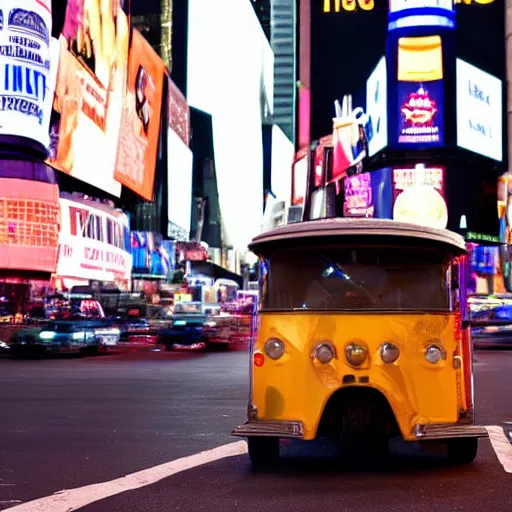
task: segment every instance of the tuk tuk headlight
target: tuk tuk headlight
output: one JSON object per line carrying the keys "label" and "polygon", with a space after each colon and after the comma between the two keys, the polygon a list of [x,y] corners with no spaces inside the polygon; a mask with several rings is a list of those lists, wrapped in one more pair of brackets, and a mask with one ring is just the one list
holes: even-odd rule
{"label": "tuk tuk headlight", "polygon": [[432,364],[436,364],[441,360],[446,358],[446,354],[442,347],[436,344],[431,344],[426,348],[425,355],[425,359]]}
{"label": "tuk tuk headlight", "polygon": [[312,355],[313,358],[318,360],[322,364],[327,364],[331,362],[336,356],[334,348],[330,344],[326,343],[319,343],[314,349]]}
{"label": "tuk tuk headlight", "polygon": [[367,349],[363,346],[356,344],[348,344],[345,349],[345,356],[347,361],[350,365],[355,367],[360,366],[363,364],[367,357]]}
{"label": "tuk tuk headlight", "polygon": [[383,362],[387,364],[391,364],[395,362],[398,358],[400,354],[399,348],[391,342],[386,342],[381,345],[380,355]]}
{"label": "tuk tuk headlight", "polygon": [[283,355],[285,351],[285,347],[284,343],[280,340],[276,338],[271,338],[265,343],[264,350],[268,357],[273,360],[278,360]]}

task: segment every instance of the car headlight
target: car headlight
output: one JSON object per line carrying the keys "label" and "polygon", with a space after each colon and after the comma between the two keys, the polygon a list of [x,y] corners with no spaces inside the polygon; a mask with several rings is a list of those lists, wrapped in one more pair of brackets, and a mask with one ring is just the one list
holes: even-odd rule
{"label": "car headlight", "polygon": [[331,362],[335,358],[336,354],[335,353],[335,349],[328,343],[323,342],[319,344],[314,348],[312,356],[316,359],[323,364],[327,364]]}
{"label": "car headlight", "polygon": [[216,326],[217,325],[216,322],[212,321],[206,321],[204,324],[205,327],[209,327],[212,328]]}
{"label": "car headlight", "polygon": [[436,364],[441,360],[446,358],[446,354],[442,347],[436,344],[431,344],[426,348],[425,355],[426,360],[432,364]]}
{"label": "car headlight", "polygon": [[391,342],[386,342],[381,345],[380,355],[383,362],[387,364],[391,364],[395,362],[398,358],[400,354],[399,348]]}
{"label": "car headlight", "polygon": [[284,343],[280,340],[276,338],[270,338],[265,344],[264,349],[265,353],[270,359],[277,360],[283,355],[285,351],[285,347]]}
{"label": "car headlight", "polygon": [[83,332],[76,332],[72,333],[72,338],[75,340],[84,340],[85,336],[85,332],[81,331]]}
{"label": "car headlight", "polygon": [[355,367],[360,366],[363,364],[367,357],[367,349],[363,346],[353,343],[346,346],[345,351],[345,356],[347,361],[350,365]]}
{"label": "car headlight", "polygon": [[39,333],[39,338],[43,340],[50,340],[54,338],[55,337],[55,333],[51,331],[43,331]]}

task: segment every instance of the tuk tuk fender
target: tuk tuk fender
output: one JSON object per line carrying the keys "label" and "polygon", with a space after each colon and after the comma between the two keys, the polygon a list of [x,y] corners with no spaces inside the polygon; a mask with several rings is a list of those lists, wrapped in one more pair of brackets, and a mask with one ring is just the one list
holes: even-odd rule
{"label": "tuk tuk fender", "polygon": [[[465,409],[462,368],[457,355],[456,320],[454,314],[326,314],[294,313],[290,314],[262,314],[261,328],[253,352],[264,356],[256,366],[252,360],[252,416],[246,424],[236,428],[233,434],[241,436],[258,435],[270,435],[311,440],[317,436],[319,425],[329,400],[342,390],[348,391],[352,388],[370,388],[382,395],[389,406],[403,438],[410,441],[456,437],[482,437],[486,435],[485,429],[459,422],[462,415],[468,417]],[[329,363],[322,364],[312,356],[316,345],[327,340],[335,350],[335,356]],[[272,337],[282,341],[285,347],[284,355],[276,360],[265,356],[265,342]],[[346,349],[349,344],[365,347],[366,355],[364,361],[357,366],[351,365],[346,357]],[[390,365],[381,358],[382,344],[390,340],[399,349],[399,357]],[[442,349],[443,357],[434,363],[426,359],[426,352],[433,344]]]}

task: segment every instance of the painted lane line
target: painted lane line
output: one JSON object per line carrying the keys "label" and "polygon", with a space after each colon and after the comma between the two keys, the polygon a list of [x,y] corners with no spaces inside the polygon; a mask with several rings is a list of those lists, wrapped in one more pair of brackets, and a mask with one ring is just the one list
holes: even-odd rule
{"label": "painted lane line", "polygon": [[60,491],[52,495],[38,499],[7,509],[12,512],[70,512],[86,506],[94,502],[102,500],[127,491],[147,486],[181,472],[195,468],[218,460],[241,455],[247,453],[247,445],[245,440],[221,446],[213,449],[175,460],[121,477],[110,481],[93,484],[73,489]]}
{"label": "painted lane line", "polygon": [[489,435],[489,439],[499,461],[507,473],[512,473],[512,446],[510,442],[507,438],[502,427],[498,426],[487,426],[486,429]]}

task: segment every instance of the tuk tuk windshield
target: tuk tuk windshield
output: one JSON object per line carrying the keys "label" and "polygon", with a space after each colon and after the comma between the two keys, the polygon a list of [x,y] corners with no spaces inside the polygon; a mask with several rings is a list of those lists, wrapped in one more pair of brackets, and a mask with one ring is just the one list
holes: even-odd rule
{"label": "tuk tuk windshield", "polygon": [[389,248],[372,247],[340,248],[305,248],[274,251],[271,255],[268,267],[267,282],[263,289],[262,308],[268,310],[426,310],[450,311],[450,292],[449,266],[452,258],[444,252],[425,249],[401,247]]}

